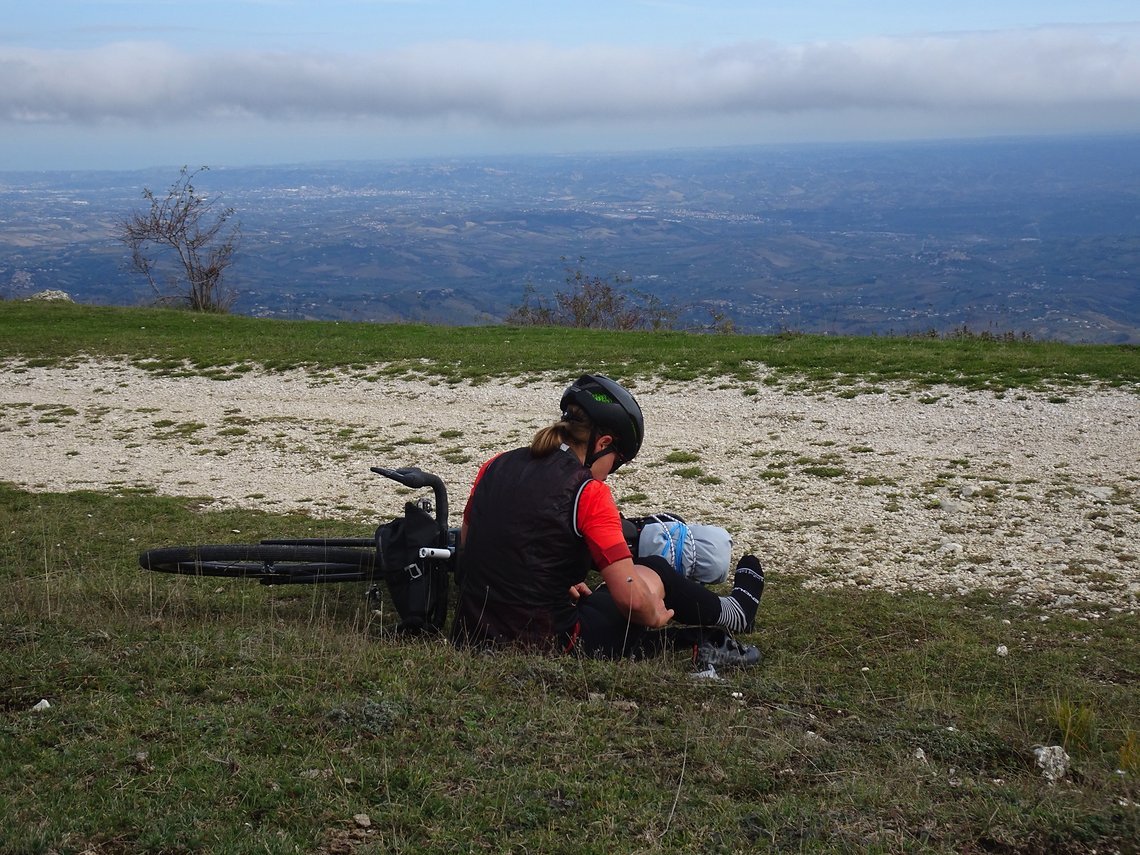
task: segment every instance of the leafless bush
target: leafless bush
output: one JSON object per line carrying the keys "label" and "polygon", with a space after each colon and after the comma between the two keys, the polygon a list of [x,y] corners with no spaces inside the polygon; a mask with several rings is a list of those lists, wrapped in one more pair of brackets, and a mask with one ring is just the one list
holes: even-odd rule
{"label": "leafless bush", "polygon": [[522,302],[506,316],[507,323],[523,326],[558,326],[620,330],[647,329],[674,329],[678,312],[654,295],[639,291],[623,289],[633,280],[628,275],[618,274],[611,279],[585,273],[580,265],[566,268],[566,288],[555,292],[549,299],[540,295],[531,283],[525,287]]}
{"label": "leafless bush", "polygon": [[145,276],[159,302],[183,302],[192,310],[206,312],[227,312],[235,300],[236,292],[224,286],[223,277],[233,259],[240,237],[240,224],[230,222],[235,210],[231,206],[215,212],[215,201],[196,192],[192,182],[207,166],[191,172],[184,165],[177,180],[164,198],[159,198],[148,188],[144,188],[143,197],[149,204],[149,210],[134,213],[120,224],[120,239],[131,251],[131,267]]}

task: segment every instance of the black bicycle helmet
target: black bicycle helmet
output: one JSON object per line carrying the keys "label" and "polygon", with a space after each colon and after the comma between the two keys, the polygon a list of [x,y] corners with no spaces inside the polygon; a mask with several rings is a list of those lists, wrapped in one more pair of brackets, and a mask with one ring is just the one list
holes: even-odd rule
{"label": "black bicycle helmet", "polygon": [[[640,406],[631,394],[615,381],[603,375],[585,374],[566,389],[559,405],[565,415],[570,404],[575,404],[584,411],[594,427],[594,435],[612,435],[615,439],[611,448],[619,454],[620,459],[614,468],[633,459],[639,451],[644,437],[644,420]],[[586,461],[589,466],[596,456]]]}

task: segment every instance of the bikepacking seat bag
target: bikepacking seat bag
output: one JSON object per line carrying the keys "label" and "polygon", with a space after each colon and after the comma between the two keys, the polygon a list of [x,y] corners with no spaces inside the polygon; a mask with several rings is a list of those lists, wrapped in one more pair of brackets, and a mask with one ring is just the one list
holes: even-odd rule
{"label": "bikepacking seat bag", "polygon": [[419,549],[438,545],[439,529],[435,519],[421,507],[410,502],[405,504],[404,515],[380,526],[377,531],[377,544],[385,583],[400,619],[396,631],[411,634],[433,633],[442,631],[446,622],[448,606],[448,569],[437,560],[419,558]]}
{"label": "bikepacking seat bag", "polygon": [[728,531],[721,527],[686,523],[678,516],[666,512],[632,520],[639,531],[636,552],[639,557],[655,555],[664,557],[678,573],[701,584],[719,584],[728,578],[732,552],[732,538]]}

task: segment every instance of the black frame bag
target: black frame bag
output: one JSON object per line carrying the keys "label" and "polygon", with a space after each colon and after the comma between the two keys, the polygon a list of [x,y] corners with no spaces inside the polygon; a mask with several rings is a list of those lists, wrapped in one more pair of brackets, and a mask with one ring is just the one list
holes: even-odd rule
{"label": "black frame bag", "polygon": [[439,633],[443,630],[447,619],[449,576],[447,569],[439,560],[419,557],[420,548],[439,546],[440,530],[434,517],[418,505],[407,502],[402,516],[377,528],[377,545],[386,586],[400,618],[396,631],[409,634]]}

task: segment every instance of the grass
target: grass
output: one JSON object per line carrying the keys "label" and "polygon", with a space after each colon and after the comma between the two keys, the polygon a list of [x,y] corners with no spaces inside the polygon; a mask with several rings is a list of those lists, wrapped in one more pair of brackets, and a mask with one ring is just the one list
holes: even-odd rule
{"label": "grass", "polygon": [[877,383],[900,380],[917,385],[943,383],[998,392],[1013,388],[1062,387],[1075,383],[1134,384],[1140,376],[1140,348],[1133,346],[1071,345],[1049,342],[834,337],[801,335],[745,336],[638,332],[620,333],[560,328],[475,327],[442,332],[433,326],[267,320],[228,315],[200,315],[174,310],[10,302],[0,303],[0,357],[23,358],[30,366],[66,364],[78,355],[123,358],[157,373],[195,373],[220,379],[239,376],[255,365],[271,369],[354,370],[377,376],[422,375],[453,382],[552,372],[570,377],[584,366],[599,367],[625,378],[660,376],[669,379],[729,376],[752,388],[761,365],[768,373],[763,381],[804,388],[849,386],[857,377],[873,392]]}
{"label": "grass", "polygon": [[[0,852],[250,852],[638,851],[1061,852],[1128,851],[1140,837],[1135,735],[1140,731],[1140,617],[1121,614],[1093,623],[1037,614],[982,595],[950,599],[861,591],[811,592],[789,577],[771,580],[756,636],[767,657],[761,667],[714,682],[694,681],[682,655],[639,663],[604,663],[520,655],[480,656],[452,650],[446,643],[398,641],[366,609],[360,585],[293,589],[144,573],[134,562],[141,548],[179,542],[224,542],[258,535],[346,534],[343,524],[236,511],[202,513],[198,502],[135,494],[34,494],[0,486],[0,628],[7,643],[0,650]],[[1063,742],[1074,759],[1068,778],[1051,786],[1033,765],[1032,746]]]}

